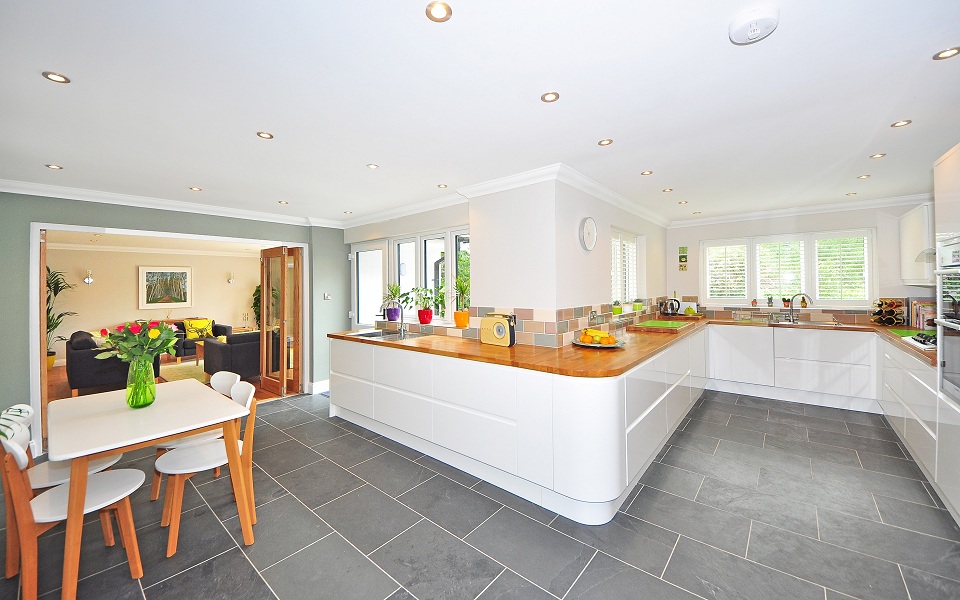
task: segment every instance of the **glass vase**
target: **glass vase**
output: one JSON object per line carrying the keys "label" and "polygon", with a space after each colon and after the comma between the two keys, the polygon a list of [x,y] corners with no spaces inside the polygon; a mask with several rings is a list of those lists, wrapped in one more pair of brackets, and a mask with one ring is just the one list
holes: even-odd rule
{"label": "glass vase", "polygon": [[148,406],[153,403],[156,398],[156,381],[153,366],[154,358],[149,356],[139,356],[133,358],[129,364],[126,392],[126,402],[132,408],[140,408]]}

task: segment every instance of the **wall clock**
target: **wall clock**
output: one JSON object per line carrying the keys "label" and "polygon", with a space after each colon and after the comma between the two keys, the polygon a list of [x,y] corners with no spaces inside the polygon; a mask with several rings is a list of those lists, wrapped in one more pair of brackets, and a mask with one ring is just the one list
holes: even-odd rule
{"label": "wall clock", "polygon": [[596,245],[598,234],[597,225],[594,219],[590,217],[586,217],[581,221],[579,229],[579,238],[582,248],[587,251],[593,250]]}

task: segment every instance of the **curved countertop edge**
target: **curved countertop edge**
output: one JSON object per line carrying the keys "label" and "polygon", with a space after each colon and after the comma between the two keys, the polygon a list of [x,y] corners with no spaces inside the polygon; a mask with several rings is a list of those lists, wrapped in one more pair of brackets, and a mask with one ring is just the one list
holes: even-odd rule
{"label": "curved countertop edge", "polygon": [[327,334],[328,338],[342,340],[514,367],[566,376],[601,378],[621,375],[659,353],[673,343],[700,331],[708,325],[796,328],[803,329],[872,332],[928,364],[936,367],[936,352],[922,350],[905,342],[885,327],[869,324],[843,325],[810,325],[772,324],[718,319],[704,319],[681,333],[625,332],[621,338],[625,343],[622,348],[596,349],[569,345],[559,348],[524,345],[505,347],[482,344],[479,340],[443,335],[430,335],[398,341],[373,340],[349,335],[351,331]]}

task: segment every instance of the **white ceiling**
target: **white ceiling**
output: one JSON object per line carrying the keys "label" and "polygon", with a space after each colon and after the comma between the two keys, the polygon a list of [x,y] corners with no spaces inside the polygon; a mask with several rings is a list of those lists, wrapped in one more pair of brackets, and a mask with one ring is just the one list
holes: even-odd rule
{"label": "white ceiling", "polygon": [[[426,0],[239,2],[44,1],[0,3],[0,180],[80,189],[350,224],[449,195],[459,188],[561,162],[672,221],[762,210],[873,200],[931,192],[933,161],[960,141],[960,57],[933,62],[933,53],[960,44],[960,1],[782,0],[779,27],[768,39],[750,46],[734,46],[727,38],[728,23],[739,11],[764,4],[763,0],[612,1],[591,3],[550,0],[449,0],[454,16],[442,25],[425,19]],[[47,70],[64,73],[74,82],[59,86],[40,77]],[[541,103],[540,94],[554,90],[562,96],[556,104]],[[898,119],[914,120],[908,128],[889,128]],[[268,142],[254,135],[263,129],[276,135]],[[45,169],[46,162],[64,165],[62,172]],[[609,148],[596,145],[602,137],[615,140]]]}

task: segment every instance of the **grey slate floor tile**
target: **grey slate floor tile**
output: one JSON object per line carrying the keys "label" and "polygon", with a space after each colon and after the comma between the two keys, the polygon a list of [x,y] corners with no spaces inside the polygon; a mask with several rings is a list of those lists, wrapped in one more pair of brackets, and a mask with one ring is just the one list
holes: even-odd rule
{"label": "grey slate floor tile", "polygon": [[905,585],[896,564],[759,523],[753,524],[747,558],[780,571],[859,598],[868,598],[872,600],[904,600],[908,597]]}
{"label": "grey slate floor tile", "polygon": [[[292,495],[288,495],[257,508],[257,523],[255,527],[255,544],[241,547],[254,566],[261,570],[290,556],[331,533],[331,528]],[[225,521],[224,525],[238,543],[242,543],[242,535],[239,518]]]}
{"label": "grey slate floor tile", "polygon": [[756,487],[759,474],[759,467],[729,458],[707,454],[681,447],[674,446],[661,458],[661,463],[703,475],[707,475],[722,479],[746,487]]}
{"label": "grey slate floor tile", "polygon": [[823,600],[825,591],[822,587],[694,541],[682,536],[664,574],[664,579],[705,598],[736,598],[740,600]]}
{"label": "grey slate floor tile", "polygon": [[291,439],[261,450],[254,450],[253,461],[265,471],[276,477],[315,462],[322,461],[324,457],[317,452]]}
{"label": "grey slate floor tile", "polygon": [[802,414],[780,412],[776,410],[771,410],[768,419],[775,422],[805,427],[812,429],[835,432],[844,434],[848,433],[847,427],[843,421],[828,419]]}
{"label": "grey slate floor tile", "polygon": [[899,440],[896,433],[891,428],[857,424],[848,422],[847,425],[851,435],[878,440],[882,440],[898,442]]}
{"label": "grey slate floor tile", "polygon": [[258,419],[254,439],[254,447],[255,451],[264,449],[292,439],[290,436],[278,429]]}
{"label": "grey slate floor tile", "polygon": [[183,590],[187,589],[192,590],[193,598],[227,598],[239,600],[274,600],[275,596],[257,571],[237,547],[210,559],[193,568],[184,571],[170,578],[145,589],[143,594],[150,600],[184,600]]}
{"label": "grey slate floor tile", "polygon": [[861,488],[838,485],[832,482],[825,482],[798,479],[776,471],[761,468],[758,490],[763,493],[783,496],[797,501],[835,509],[849,514],[879,521],[879,516],[871,493]]}
{"label": "grey slate floor tile", "polygon": [[326,459],[322,460],[280,476],[276,478],[277,482],[288,490],[310,509],[315,509],[347,493],[364,485],[363,481],[348,471]]}
{"label": "grey slate floor tile", "polygon": [[736,403],[740,405],[776,410],[780,412],[799,414],[804,414],[804,404],[744,395],[738,395]]}
{"label": "grey slate floor tile", "polygon": [[287,410],[278,411],[265,415],[257,415],[259,419],[281,430],[283,430],[312,421],[319,419],[316,415],[290,406]]}
{"label": "grey slate floor tile", "polygon": [[704,479],[701,475],[660,463],[655,462],[650,464],[640,480],[642,484],[692,500],[694,499]]}
{"label": "grey slate floor tile", "polygon": [[597,526],[582,525],[564,517],[559,517],[549,526],[596,549],[611,555],[627,563],[650,573],[661,574],[678,539],[678,534],[620,512],[619,511],[609,523]]}
{"label": "grey slate floor tile", "polygon": [[874,497],[884,523],[898,527],[960,542],[960,527],[947,510],[887,497],[875,493]]}
{"label": "grey slate floor tile", "polygon": [[423,453],[416,450],[415,449],[385,437],[382,436],[373,440],[374,443],[410,460],[415,461],[424,455]]}
{"label": "grey slate floor tile", "polygon": [[729,426],[761,432],[778,436],[782,438],[803,441],[807,441],[807,429],[803,427],[774,422],[764,419],[753,418],[736,415],[732,415],[728,423]]}
{"label": "grey slate floor tile", "polygon": [[476,600],[552,600],[556,598],[531,582],[522,578],[506,568],[497,578]]}
{"label": "grey slate floor tile", "polygon": [[749,430],[736,428],[708,422],[692,419],[684,429],[684,432],[724,440],[734,441],[742,444],[763,447],[763,433]]}
{"label": "grey slate floor tile", "polygon": [[398,501],[418,512],[456,536],[462,538],[468,534],[501,508],[501,504],[475,491],[442,476],[437,476],[399,496]]}
{"label": "grey slate floor tile", "polygon": [[931,506],[935,503],[921,481],[901,477],[814,460],[812,466],[814,481],[847,489],[854,490],[858,489]]}
{"label": "grey slate floor tile", "polygon": [[[77,587],[77,598],[110,598],[114,600],[142,600],[143,594],[139,581],[131,578],[128,564],[122,564],[79,580]],[[18,590],[11,586],[9,590],[9,595],[4,594],[6,588],[0,584],[0,597],[13,599],[17,598]],[[59,588],[48,593],[39,595],[40,599],[55,600],[61,597]],[[19,576],[9,580],[2,581],[19,583]],[[272,598],[272,595],[264,598]]]}
{"label": "grey slate floor tile", "polygon": [[370,555],[371,560],[418,598],[474,598],[483,590],[503,571],[504,567],[432,523],[425,520],[420,522]]}
{"label": "grey slate floor tile", "polygon": [[906,458],[897,442],[873,439],[851,435],[844,435],[831,432],[813,430],[809,431],[809,442],[825,444],[891,456],[899,458]]}
{"label": "grey slate floor tile", "polygon": [[397,501],[370,486],[366,485],[322,506],[314,512],[343,537],[364,554],[368,554],[419,521],[422,517]]}
{"label": "grey slate floor tile", "polygon": [[864,412],[810,405],[805,407],[805,414],[810,416],[841,420],[855,424],[868,425],[878,427],[890,427],[881,415]]}
{"label": "grey slate floor tile", "polygon": [[479,550],[503,564],[509,564],[511,569],[560,598],[566,593],[596,551],[592,548],[568,537],[551,528],[508,509],[504,508],[469,535],[465,540]]}
{"label": "grey slate floor tile", "polygon": [[[550,523],[558,515],[547,509],[528,501],[485,481],[481,481],[470,488],[512,509],[533,519],[546,524]],[[628,498],[628,502],[633,498]]]}
{"label": "grey slate floor tile", "polygon": [[811,462],[808,458],[764,446],[763,450],[722,439],[715,456],[726,458],[754,466],[778,470],[798,477],[809,478],[811,474]]}
{"label": "grey slate floor tile", "polygon": [[386,449],[356,435],[348,434],[311,447],[328,459],[345,468],[350,468],[364,461],[384,453]]}
{"label": "grey slate floor tile", "polygon": [[817,513],[814,505],[798,502],[786,496],[764,493],[727,483],[716,479],[706,478],[696,497],[695,501],[748,518],[812,537],[817,537]]}
{"label": "grey slate floor tile", "polygon": [[948,599],[960,598],[960,582],[947,579],[906,567],[902,567],[903,576],[912,599],[943,598]]}
{"label": "grey slate floor tile", "polygon": [[318,419],[287,428],[283,431],[288,435],[307,446],[314,446],[348,434],[346,430],[326,421],[322,419]]}
{"label": "grey slate floor tile", "polygon": [[421,464],[434,471],[467,487],[471,487],[480,481],[480,478],[465,472],[459,469],[428,456],[425,455],[415,460],[417,463]]}
{"label": "grey slate floor tile", "polygon": [[395,497],[438,475],[435,472],[420,464],[411,461],[393,452],[386,452],[352,467],[348,470],[392,497]]}
{"label": "grey slate floor tile", "polygon": [[719,438],[709,437],[698,435],[685,431],[677,430],[672,434],[667,443],[671,446],[685,448],[707,454],[713,454],[719,443]]}
{"label": "grey slate floor tile", "polygon": [[564,598],[568,600],[606,600],[631,598],[665,600],[693,600],[698,597],[660,579],[603,554],[597,554],[584,571],[571,590]]}
{"label": "grey slate floor tile", "polygon": [[921,470],[913,460],[907,459],[900,459],[888,456],[864,452],[857,452],[863,469],[909,478],[925,481],[926,479]]}
{"label": "grey slate floor tile", "polygon": [[[231,477],[225,473],[219,478],[197,487],[196,490],[202,498],[214,511],[219,519],[223,521],[237,516],[237,506],[233,496]],[[254,492],[256,506],[260,506],[283,496],[289,493],[274,480],[265,473],[256,465],[253,469]],[[163,496],[156,503],[162,504]]]}
{"label": "grey slate floor tile", "polygon": [[628,514],[667,529],[742,556],[746,549],[750,524],[750,520],[731,513],[722,511],[644,486],[628,510]]}
{"label": "grey slate floor tile", "polygon": [[857,452],[852,449],[823,444],[787,439],[774,435],[767,435],[765,439],[764,448],[814,459],[822,460],[859,468],[860,464]]}

